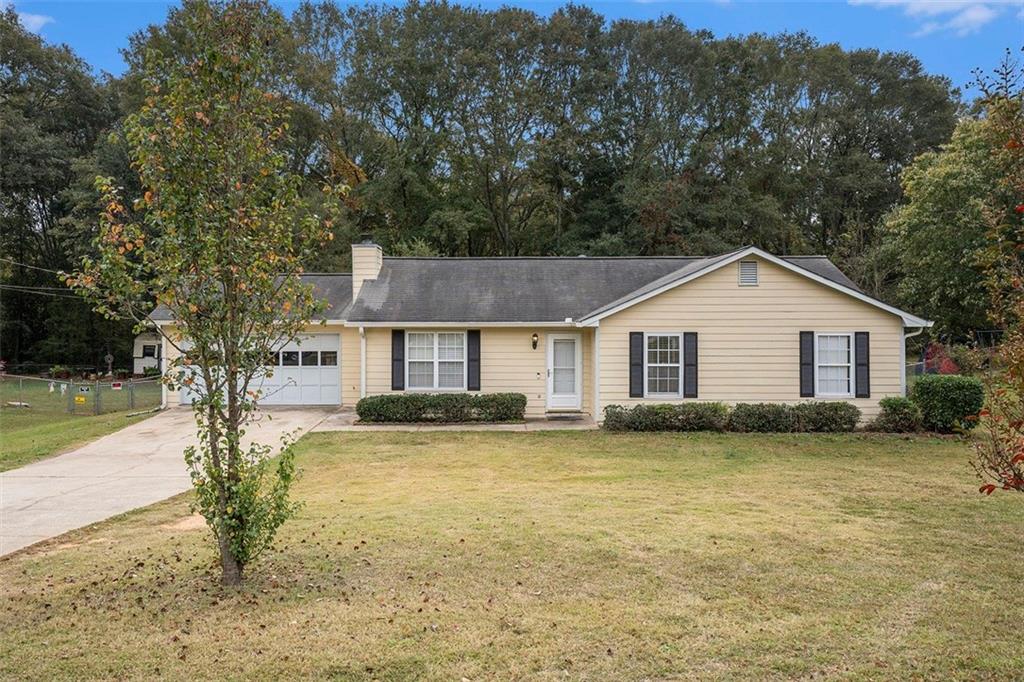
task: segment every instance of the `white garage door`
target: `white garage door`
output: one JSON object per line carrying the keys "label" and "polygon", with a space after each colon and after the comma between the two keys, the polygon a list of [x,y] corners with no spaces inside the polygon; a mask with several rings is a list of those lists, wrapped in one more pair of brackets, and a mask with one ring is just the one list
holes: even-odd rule
{"label": "white garage door", "polygon": [[272,376],[265,378],[262,383],[262,404],[271,405],[337,405],[341,403],[340,388],[340,336],[336,334],[316,334],[299,338],[286,345],[273,359],[277,364],[273,368]]}
{"label": "white garage door", "polygon": [[[254,381],[253,388],[261,390],[260,405],[337,405],[341,404],[340,385],[340,363],[341,357],[340,334],[314,334],[297,338],[285,346],[273,356],[268,367],[273,375]],[[180,403],[189,405],[196,397],[187,387],[180,390]]]}

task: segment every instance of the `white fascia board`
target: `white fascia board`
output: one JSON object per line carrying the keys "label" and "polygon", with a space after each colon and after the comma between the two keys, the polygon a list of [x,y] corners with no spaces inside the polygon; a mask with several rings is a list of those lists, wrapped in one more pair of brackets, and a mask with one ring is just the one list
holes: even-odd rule
{"label": "white fascia board", "polygon": [[792,264],[756,247],[749,247],[705,268],[660,287],[591,317],[585,317],[580,320],[581,326],[595,326],[600,320],[662,293],[668,291],[746,257],[756,256],[790,271],[799,274],[823,285],[850,296],[902,318],[904,326],[917,327],[931,327],[934,323],[884,303],[867,295]]}
{"label": "white fascia board", "polygon": [[513,321],[484,322],[476,321],[443,321],[418,322],[396,321],[374,322],[345,321],[345,327],[358,327],[373,328],[377,327],[394,328],[438,328],[451,327],[464,328],[469,327],[476,328],[499,327],[546,327],[563,328],[577,326],[577,323],[552,321],[535,322]]}
{"label": "white fascia board", "polygon": [[[347,326],[345,320],[325,319],[312,319],[308,322],[310,326],[317,325],[343,325]],[[176,322],[173,320],[150,320],[150,322],[156,326],[167,326],[172,325]]]}

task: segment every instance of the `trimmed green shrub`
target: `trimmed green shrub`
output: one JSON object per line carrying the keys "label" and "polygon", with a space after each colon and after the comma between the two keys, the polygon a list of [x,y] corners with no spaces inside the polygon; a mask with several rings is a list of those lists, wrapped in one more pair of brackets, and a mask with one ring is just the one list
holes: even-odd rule
{"label": "trimmed green shrub", "polygon": [[777,433],[792,432],[796,430],[797,424],[796,414],[788,404],[762,403],[747,404],[741,403],[734,406],[729,418],[729,430],[739,432],[756,432]]}
{"label": "trimmed green shrub", "polygon": [[849,432],[854,431],[861,417],[861,410],[851,403],[839,401],[802,402],[792,407],[796,423],[794,430],[801,432]]}
{"label": "trimmed green shrub", "polygon": [[847,432],[854,431],[861,417],[861,411],[851,403],[835,401],[821,401],[792,405],[771,403],[737,404],[731,410],[722,403],[643,404],[628,408],[617,405],[608,406],[605,410],[603,426],[608,431],[723,431],[776,433],[799,432]]}
{"label": "trimmed green shrub", "polygon": [[527,399],[525,395],[518,393],[473,394],[467,393],[406,393],[371,396],[359,400],[355,409],[361,421],[368,422],[410,423],[423,422],[443,423],[523,421]]}
{"label": "trimmed green shrub", "polygon": [[728,409],[723,403],[695,403],[642,405],[627,408],[617,405],[612,405],[605,408],[604,428],[610,431],[669,431],[680,432],[703,431],[724,431],[728,418]]}
{"label": "trimmed green shrub", "polygon": [[923,427],[923,419],[921,409],[910,398],[900,397],[889,397],[879,400],[881,410],[879,414],[868,426],[869,430],[887,433],[909,433],[921,431]]}
{"label": "trimmed green shrub", "polygon": [[488,422],[501,422],[520,421],[524,420],[527,398],[524,394],[517,393],[476,394],[473,407],[475,411],[475,415],[478,420]]}
{"label": "trimmed green shrub", "polygon": [[925,375],[916,381],[912,390],[911,398],[921,410],[924,426],[928,429],[944,433],[972,429],[976,422],[969,418],[978,414],[984,404],[984,391],[982,382],[979,378],[956,375]]}

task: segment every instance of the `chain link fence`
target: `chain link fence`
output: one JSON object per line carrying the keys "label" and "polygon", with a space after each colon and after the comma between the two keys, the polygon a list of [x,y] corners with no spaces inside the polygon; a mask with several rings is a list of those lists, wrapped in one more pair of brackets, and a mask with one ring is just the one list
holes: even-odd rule
{"label": "chain link fence", "polygon": [[161,403],[161,383],[159,379],[98,380],[58,379],[10,375],[0,375],[0,411],[30,411],[35,414],[55,414],[96,415],[120,412],[144,411],[159,407]]}

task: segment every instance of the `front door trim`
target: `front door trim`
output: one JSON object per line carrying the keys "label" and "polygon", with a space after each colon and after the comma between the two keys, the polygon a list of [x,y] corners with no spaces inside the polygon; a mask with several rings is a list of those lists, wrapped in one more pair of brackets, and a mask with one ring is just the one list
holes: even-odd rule
{"label": "front door trim", "polygon": [[[576,332],[547,333],[547,395],[546,406],[548,410],[580,410],[582,406],[582,335]],[[568,340],[574,340],[575,356],[575,379],[574,394],[563,394],[555,395],[554,390],[554,344],[556,340]]]}

